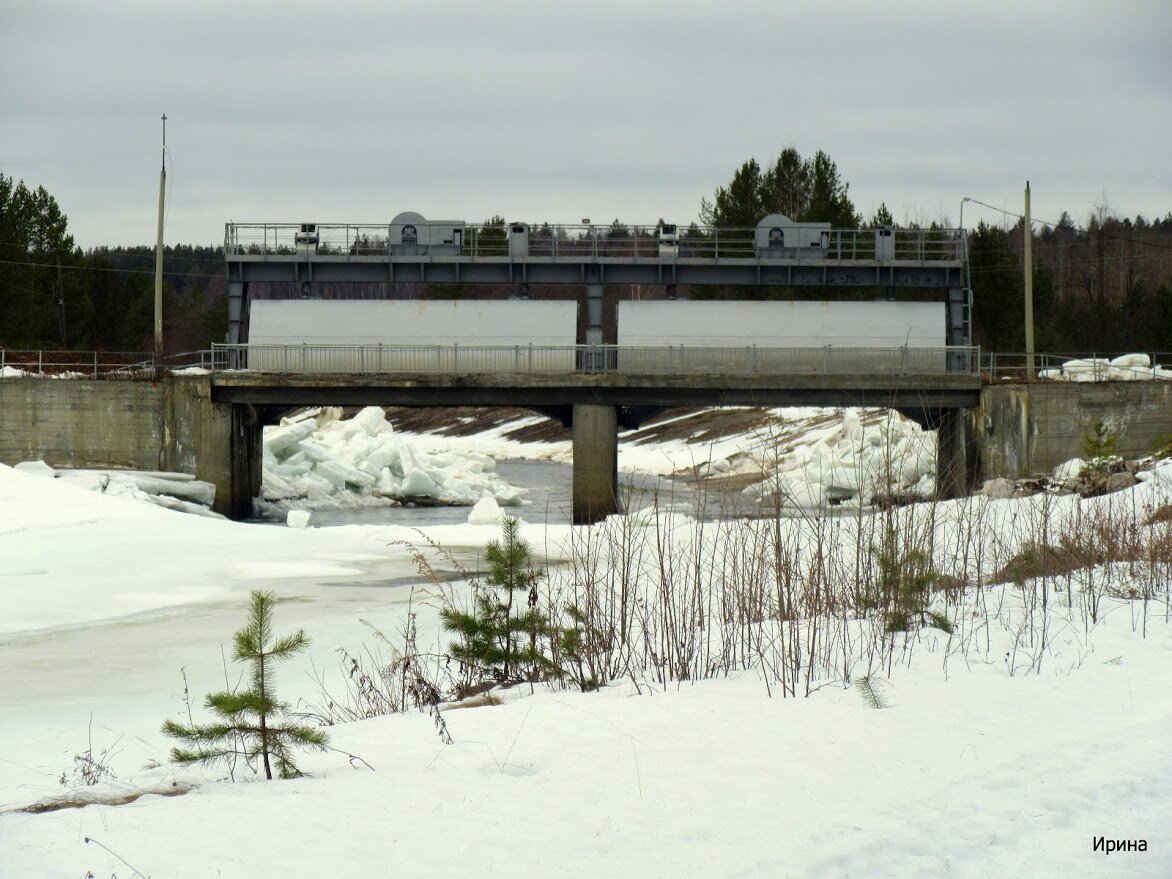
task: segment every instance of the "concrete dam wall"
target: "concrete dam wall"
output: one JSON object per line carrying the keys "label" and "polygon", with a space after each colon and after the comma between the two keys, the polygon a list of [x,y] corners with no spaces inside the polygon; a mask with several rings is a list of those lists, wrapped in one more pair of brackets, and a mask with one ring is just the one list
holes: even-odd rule
{"label": "concrete dam wall", "polygon": [[211,402],[211,381],[205,376],[168,376],[158,382],[33,379],[24,378],[0,380],[0,463],[11,465],[37,459],[58,467],[163,470],[188,473],[217,486],[214,510],[229,515],[248,508],[260,485],[261,427],[246,407],[234,407]]}
{"label": "concrete dam wall", "polygon": [[1140,382],[1037,383],[994,386],[982,389],[980,406],[970,416],[972,439],[976,447],[980,478],[1018,478],[1049,473],[1060,464],[1075,457],[1085,457],[1085,442],[1100,421],[1115,440],[1117,453],[1126,458],[1142,458],[1172,440],[1172,381],[1148,381]]}
{"label": "concrete dam wall", "polygon": [[[67,380],[21,378],[0,380],[0,464],[44,459],[51,466],[167,470],[188,473],[217,486],[214,510],[238,518],[248,516],[261,484],[261,421],[251,406],[212,402],[212,377],[179,375],[157,381]],[[1070,458],[1084,456],[1085,441],[1101,421],[1115,438],[1118,454],[1141,458],[1172,438],[1172,382],[1118,382],[995,386],[982,390],[979,407],[957,422],[948,442],[964,447],[968,486],[993,477],[1017,478],[1046,473]],[[593,496],[613,485],[614,419],[608,420],[607,440],[592,451],[587,435],[596,422],[582,418],[575,448],[575,483],[586,507],[600,501]],[[964,486],[940,485],[945,493]],[[614,407],[580,407],[605,411]]]}

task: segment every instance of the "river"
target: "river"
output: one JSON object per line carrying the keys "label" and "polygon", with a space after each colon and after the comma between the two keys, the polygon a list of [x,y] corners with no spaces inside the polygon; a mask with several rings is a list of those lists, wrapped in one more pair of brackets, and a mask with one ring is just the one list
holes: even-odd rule
{"label": "river", "polygon": [[[522,506],[505,507],[505,511],[532,523],[569,524],[571,520],[572,486],[572,465],[566,463],[524,460],[499,460],[496,471],[505,482],[527,489]],[[468,522],[469,506],[402,505],[314,511],[311,524],[320,527],[361,524],[366,525],[402,525],[412,527],[462,524]],[[650,505],[657,494],[660,501],[691,502],[694,494],[690,486],[662,477],[620,472],[619,491],[625,509],[638,509]],[[284,517],[255,520],[274,524],[284,524]]]}

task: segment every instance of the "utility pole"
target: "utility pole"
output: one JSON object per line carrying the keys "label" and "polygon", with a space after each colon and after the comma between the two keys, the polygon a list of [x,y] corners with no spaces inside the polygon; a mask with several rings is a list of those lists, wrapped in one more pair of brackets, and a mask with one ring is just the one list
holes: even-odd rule
{"label": "utility pole", "polygon": [[162,165],[160,174],[155,279],[154,298],[154,355],[156,371],[161,371],[163,359],[163,330],[162,307],[164,208],[165,176],[165,125],[167,117],[163,113]]}
{"label": "utility pole", "polygon": [[59,335],[62,349],[68,349],[65,318],[64,299],[64,293],[60,255],[56,257],[57,279],[57,284],[55,308],[58,324]]}
{"label": "utility pole", "polygon": [[1030,198],[1030,187],[1028,179],[1025,190],[1023,227],[1024,241],[1024,285],[1025,319],[1025,342],[1027,365],[1027,381],[1034,381],[1034,330],[1033,307],[1032,256],[1032,228]]}

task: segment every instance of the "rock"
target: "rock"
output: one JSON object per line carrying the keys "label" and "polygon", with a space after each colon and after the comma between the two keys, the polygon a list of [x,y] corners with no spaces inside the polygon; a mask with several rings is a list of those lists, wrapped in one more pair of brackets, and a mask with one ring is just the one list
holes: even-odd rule
{"label": "rock", "polygon": [[1114,473],[1108,476],[1103,490],[1107,493],[1119,491],[1129,488],[1137,484],[1137,480],[1134,474],[1125,470],[1120,472]]}
{"label": "rock", "polygon": [[1082,472],[1085,467],[1085,461],[1080,458],[1073,458],[1056,467],[1052,475],[1053,481],[1057,483],[1066,483],[1077,478]]}
{"label": "rock", "polygon": [[992,499],[1008,499],[1014,496],[1015,490],[1015,486],[1014,482],[1006,478],[995,478],[985,482],[980,490],[980,495]]}

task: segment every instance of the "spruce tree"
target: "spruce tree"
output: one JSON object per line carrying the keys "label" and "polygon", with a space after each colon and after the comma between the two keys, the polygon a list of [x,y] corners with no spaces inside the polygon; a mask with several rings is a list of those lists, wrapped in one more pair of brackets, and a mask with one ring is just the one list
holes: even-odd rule
{"label": "spruce tree", "polygon": [[440,611],[443,628],[460,636],[450,646],[451,656],[478,671],[480,677],[502,683],[515,683],[525,679],[526,671],[530,680],[534,679],[540,669],[549,669],[553,665],[539,648],[538,642],[551,636],[549,622],[538,608],[538,584],[544,576],[544,570],[532,566],[530,546],[519,535],[518,519],[507,517],[502,524],[502,541],[490,541],[484,553],[490,569],[483,584],[474,583],[473,607],[467,612],[448,605]]}
{"label": "spruce tree", "polygon": [[172,760],[182,764],[208,764],[238,756],[250,761],[261,758],[267,780],[271,780],[274,762],[282,779],[302,775],[289,756],[293,747],[326,747],[328,737],[319,729],[290,722],[285,715],[290,705],[277,699],[274,690],[274,665],[302,651],[310,642],[303,630],[276,640],[272,632],[272,609],[277,597],[273,592],[253,591],[250,598],[250,612],[247,624],[234,635],[233,661],[250,664],[250,688],[241,691],[212,693],[205,698],[205,707],[218,717],[214,723],[185,725],[173,720],[164,721],[162,731],[183,744],[172,749]]}

